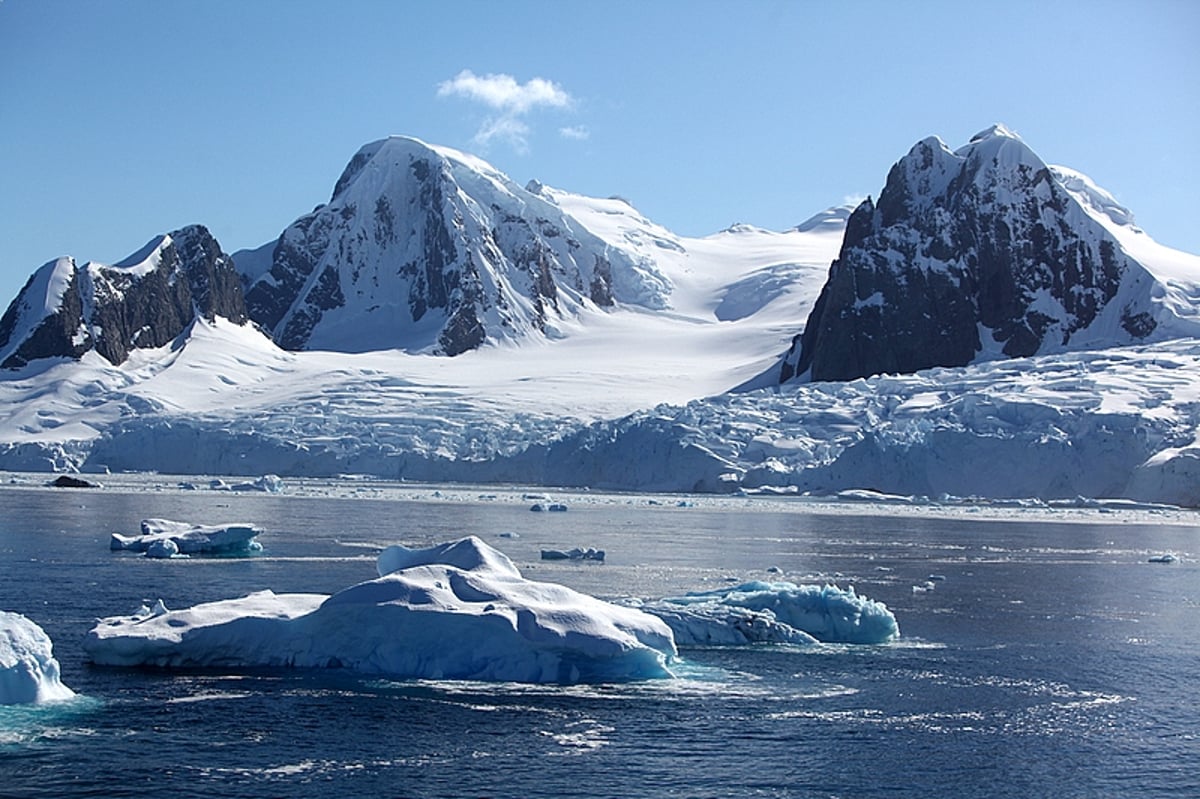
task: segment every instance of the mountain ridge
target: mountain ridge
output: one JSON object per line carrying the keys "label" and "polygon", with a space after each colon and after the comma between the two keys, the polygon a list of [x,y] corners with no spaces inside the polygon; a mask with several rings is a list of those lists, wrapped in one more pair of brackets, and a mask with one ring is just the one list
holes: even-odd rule
{"label": "mountain ridge", "polygon": [[[328,477],[353,473],[399,480],[541,484],[646,491],[833,493],[856,488],[888,493],[1071,501],[1082,494],[1200,506],[1200,337],[1171,338],[1115,347],[1103,338],[1070,342],[1092,349],[1006,357],[963,366],[835,382],[778,382],[780,357],[822,292],[854,224],[872,232],[880,203],[848,216],[833,208],[790,230],[773,232],[742,224],[703,238],[682,238],[648,220],[624,200],[591,198],[533,183],[517,191],[471,171],[504,197],[541,210],[512,224],[517,232],[560,214],[634,265],[653,264],[646,286],[663,304],[624,302],[601,308],[568,282],[544,329],[526,328],[530,335],[485,338],[485,346],[435,358],[436,345],[355,352],[283,349],[255,326],[195,315],[176,337],[155,347],[131,347],[118,365],[92,347],[78,356],[33,358],[0,373],[0,468],[41,471],[114,470]],[[1186,332],[1200,317],[1200,258],[1163,247],[1133,225],[1131,215],[1090,181],[1036,167],[1038,186],[1062,185],[1047,208],[1074,202],[1074,217],[1102,227],[1115,249],[1146,263],[1157,301],[1172,317],[1155,332]],[[32,324],[67,305],[83,310],[88,293],[68,292],[74,261],[38,272],[13,319]],[[239,285],[261,281],[275,263],[278,242],[241,255]],[[921,168],[897,177],[898,184],[936,194],[952,184],[955,173]],[[121,273],[166,274],[153,263],[158,244],[122,262]],[[346,201],[371,168],[369,157],[343,181],[337,196]],[[1017,167],[1026,157],[991,144]],[[933,151],[935,139],[925,141],[932,165],[947,156]],[[373,208],[361,228],[373,242]],[[902,202],[888,212],[896,223],[904,221]],[[426,345],[443,329],[431,324]]]}

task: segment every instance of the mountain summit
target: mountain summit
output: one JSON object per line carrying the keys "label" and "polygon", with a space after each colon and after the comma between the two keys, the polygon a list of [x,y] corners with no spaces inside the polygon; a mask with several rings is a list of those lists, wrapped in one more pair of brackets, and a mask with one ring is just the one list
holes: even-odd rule
{"label": "mountain summit", "polygon": [[64,357],[77,358],[93,350],[115,365],[123,362],[132,349],[158,347],[173,341],[197,315],[210,320],[219,315],[240,324],[248,319],[235,266],[206,228],[194,225],[154,239],[136,253],[113,266],[90,262],[81,267],[69,256],[49,262],[34,273],[0,320],[0,368],[16,368],[38,358]]}
{"label": "mountain summit", "polygon": [[670,285],[653,263],[608,245],[535,191],[524,189],[484,161],[466,154],[403,137],[391,137],[361,147],[338,179],[330,201],[287,227],[274,246],[270,267],[263,274],[248,274],[247,305],[251,316],[285,348],[360,351],[391,349],[457,355],[491,341],[516,340],[538,332],[554,336],[558,321],[577,315],[583,308],[606,308],[622,302],[657,309],[667,307]]}
{"label": "mountain summit", "polygon": [[[814,380],[845,380],[882,373],[908,373],[935,366],[964,366],[974,361],[1143,342],[1152,338],[1200,332],[1195,320],[1182,319],[1158,299],[1157,280],[1143,265],[1129,256],[1111,230],[1085,208],[1078,177],[1047,166],[1016,134],[996,124],[953,152],[935,136],[920,141],[890,171],[878,202],[863,201],[849,219],[842,247],[819,298],[783,364],[782,380],[806,373]],[[1109,224],[1123,224],[1105,209]]]}

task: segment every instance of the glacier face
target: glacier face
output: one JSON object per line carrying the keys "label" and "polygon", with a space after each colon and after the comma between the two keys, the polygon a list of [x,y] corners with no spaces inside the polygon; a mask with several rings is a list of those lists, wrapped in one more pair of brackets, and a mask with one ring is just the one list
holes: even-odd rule
{"label": "glacier face", "polygon": [[669,305],[670,285],[654,263],[607,244],[539,194],[522,188],[480,159],[408,138],[393,137],[366,145],[354,156],[337,182],[330,202],[292,224],[275,244],[271,268],[250,284],[245,297],[250,315],[286,349],[325,349],[354,352],[388,349],[456,355],[491,342],[519,340],[535,333],[553,333],[557,324],[586,308],[607,308],[622,302],[659,310]]}
{"label": "glacier face", "polygon": [[864,201],[849,219],[841,252],[801,335],[784,363],[782,380],[806,373],[812,380],[845,380],[885,373],[909,373],[937,366],[962,366],[981,359],[1025,356],[1140,342],[1200,333],[1193,320],[1182,319],[1157,298],[1163,289],[1150,272],[1123,249],[1118,238],[1088,212],[1104,214],[1114,225],[1132,224],[1128,212],[1094,192],[1084,195],[1084,179],[1048,167],[1023,141],[1002,126],[994,126],[953,152],[935,137],[922,140],[892,168],[878,202]]}

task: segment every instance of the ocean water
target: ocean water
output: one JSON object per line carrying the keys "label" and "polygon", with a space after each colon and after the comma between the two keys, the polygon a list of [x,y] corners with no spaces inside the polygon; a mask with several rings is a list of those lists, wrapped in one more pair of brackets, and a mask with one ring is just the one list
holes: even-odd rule
{"label": "ocean water", "polygon": [[[178,490],[169,480],[131,478],[97,491],[70,491],[18,485],[0,486],[0,608],[28,615],[51,635],[65,680],[82,698],[62,705],[0,709],[0,797],[1034,797],[1200,797],[1200,516],[1185,513],[903,508],[738,498],[727,499],[568,495],[568,513],[531,513],[520,492],[308,482],[277,496]],[[387,543],[427,544],[475,533],[510,555],[530,578],[560,582],[605,598],[666,596],[753,578],[848,584],[895,611],[903,637],[889,646],[756,647],[683,651],[676,679],[635,684],[573,687],[386,680],[329,672],[171,673],[89,667],[79,644],[97,617],[128,612],[160,597],[171,609],[257,590],[331,592],[374,576],[374,555]],[[154,561],[107,549],[110,531],[131,532],[148,516],[208,523],[251,521],[265,528],[263,555],[251,558]],[[541,562],[540,548],[605,548],[606,564]],[[1150,554],[1179,554],[1176,564],[1149,564]]]}

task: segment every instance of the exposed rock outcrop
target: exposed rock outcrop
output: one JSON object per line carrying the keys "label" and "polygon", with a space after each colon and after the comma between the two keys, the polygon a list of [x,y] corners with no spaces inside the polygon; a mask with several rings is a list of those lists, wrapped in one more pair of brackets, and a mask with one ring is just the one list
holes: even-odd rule
{"label": "exposed rock outcrop", "polygon": [[1056,174],[1015,135],[997,125],[954,152],[934,137],[921,141],[892,168],[877,203],[867,199],[851,215],[839,256],[801,335],[797,336],[782,366],[782,381],[805,373],[814,380],[846,380],[882,373],[909,373],[936,366],[954,367],[992,358],[1021,357],[1089,346],[1138,343],[1154,336],[1163,312],[1153,301],[1154,277],[1123,251],[1114,236],[1084,211]]}
{"label": "exposed rock outcrop", "polygon": [[248,319],[237,273],[231,260],[204,226],[194,225],[154,239],[138,252],[114,266],[92,263],[78,266],[72,258],[61,258],[45,265],[34,273],[0,320],[0,368],[18,368],[35,359],[58,357],[78,358],[91,349],[115,365],[124,362],[132,349],[161,347],[175,339],[197,315],[210,320],[219,315],[239,324]]}

